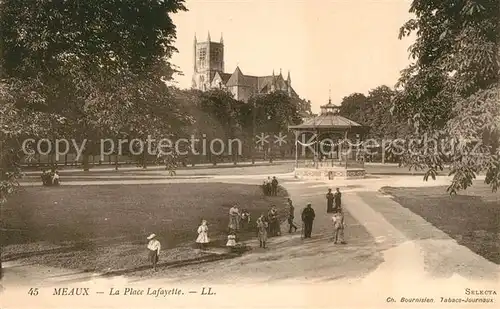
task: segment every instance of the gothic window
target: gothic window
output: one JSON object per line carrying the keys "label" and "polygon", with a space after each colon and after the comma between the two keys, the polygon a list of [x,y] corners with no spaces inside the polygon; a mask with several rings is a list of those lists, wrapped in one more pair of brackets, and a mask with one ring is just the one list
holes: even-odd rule
{"label": "gothic window", "polygon": [[204,61],[206,56],[206,50],[205,48],[201,48],[199,51],[199,61]]}
{"label": "gothic window", "polygon": [[220,55],[220,50],[216,49],[212,51],[211,52],[211,60],[213,61],[217,61],[219,59]]}

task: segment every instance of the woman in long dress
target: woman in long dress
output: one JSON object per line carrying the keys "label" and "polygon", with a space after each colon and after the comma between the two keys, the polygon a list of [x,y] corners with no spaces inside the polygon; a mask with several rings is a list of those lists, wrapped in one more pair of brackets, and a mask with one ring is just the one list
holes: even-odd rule
{"label": "woman in long dress", "polygon": [[229,211],[229,226],[230,232],[235,232],[239,231],[240,215],[239,210],[235,205],[231,207]]}
{"label": "woman in long dress", "polygon": [[202,220],[202,222],[197,231],[198,232],[198,236],[196,240],[196,242],[199,245],[200,249],[204,249],[209,242],[208,231],[207,221],[206,220]]}
{"label": "woman in long dress", "polygon": [[260,243],[260,247],[262,248],[266,248],[267,236],[267,231],[268,225],[266,221],[264,219],[264,215],[262,214],[257,220],[256,222],[257,226],[257,235]]}
{"label": "woman in long dress", "polygon": [[280,224],[276,207],[273,205],[268,215],[269,219],[269,229],[270,235],[271,237],[275,236],[279,236],[281,235]]}

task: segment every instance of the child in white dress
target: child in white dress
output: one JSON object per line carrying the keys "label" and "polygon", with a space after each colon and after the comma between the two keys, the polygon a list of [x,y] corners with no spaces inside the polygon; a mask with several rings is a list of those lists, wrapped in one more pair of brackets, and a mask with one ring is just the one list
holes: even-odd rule
{"label": "child in white dress", "polygon": [[200,249],[204,249],[209,242],[208,231],[207,221],[206,220],[202,220],[202,222],[197,231],[198,232],[198,236],[196,240],[196,243],[198,243],[200,248]]}
{"label": "child in white dress", "polygon": [[230,234],[229,236],[228,234],[227,240],[228,238],[226,245],[228,247],[235,247],[237,245],[236,240],[236,236],[234,234]]}

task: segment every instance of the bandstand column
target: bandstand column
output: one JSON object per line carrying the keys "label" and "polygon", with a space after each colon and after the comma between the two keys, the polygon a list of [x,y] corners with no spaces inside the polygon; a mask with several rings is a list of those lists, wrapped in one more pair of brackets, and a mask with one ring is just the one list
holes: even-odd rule
{"label": "bandstand column", "polygon": [[315,163],[315,168],[318,169],[319,165],[319,131],[320,130],[316,129],[316,136],[315,140],[316,140],[315,147],[316,151],[315,149],[314,159]]}
{"label": "bandstand column", "polygon": [[[348,154],[346,154],[345,159],[345,167],[347,171],[348,165]],[[344,134],[344,143],[346,142],[348,137],[348,134],[347,129]]]}
{"label": "bandstand column", "polygon": [[338,158],[339,166],[342,166],[340,165],[342,158],[342,151],[343,141],[339,141],[338,150]]}
{"label": "bandstand column", "polygon": [[295,168],[298,168],[298,136],[297,131],[294,131],[295,137]]}

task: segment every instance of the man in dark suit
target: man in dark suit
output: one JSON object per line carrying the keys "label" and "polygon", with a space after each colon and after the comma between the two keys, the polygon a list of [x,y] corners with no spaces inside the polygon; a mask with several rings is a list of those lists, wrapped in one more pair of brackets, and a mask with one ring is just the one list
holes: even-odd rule
{"label": "man in dark suit", "polygon": [[334,199],[335,205],[334,212],[340,212],[341,210],[341,193],[339,189],[340,188],[336,188],[336,191],[334,195]]}
{"label": "man in dark suit", "polygon": [[306,207],[302,212],[302,220],[304,224],[304,238],[311,238],[311,237],[313,222],[315,218],[315,213],[311,206],[311,203],[308,203]]}
{"label": "man in dark suit", "polygon": [[276,177],[274,175],[271,182],[272,190],[272,194],[273,196],[277,196],[278,188],[278,181]]}
{"label": "man in dark suit", "polygon": [[333,212],[334,198],[335,197],[333,193],[332,194],[332,189],[328,189],[328,193],[326,194],[327,206],[327,213],[331,213]]}
{"label": "man in dark suit", "polygon": [[294,213],[295,209],[293,205],[292,201],[289,197],[288,199],[289,209],[288,215],[289,233],[292,233],[292,229],[295,229],[293,230],[297,231],[297,225],[296,227],[293,221],[294,219]]}

